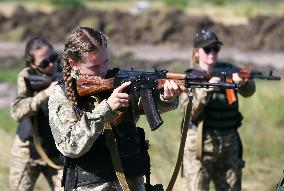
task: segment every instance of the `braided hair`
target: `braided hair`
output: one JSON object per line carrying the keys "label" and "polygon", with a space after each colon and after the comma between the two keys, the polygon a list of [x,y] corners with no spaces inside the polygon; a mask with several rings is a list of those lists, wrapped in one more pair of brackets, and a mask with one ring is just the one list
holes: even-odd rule
{"label": "braided hair", "polygon": [[[89,53],[96,52],[100,47],[107,48],[107,37],[99,31],[88,27],[79,27],[70,33],[66,41],[63,56],[63,79],[65,83],[67,98],[71,101],[73,109],[77,110],[78,105],[77,96],[74,79],[71,76],[71,71],[72,69],[68,61],[70,59],[71,59],[78,63],[84,63],[87,54]],[[80,116],[83,114],[81,112]]]}

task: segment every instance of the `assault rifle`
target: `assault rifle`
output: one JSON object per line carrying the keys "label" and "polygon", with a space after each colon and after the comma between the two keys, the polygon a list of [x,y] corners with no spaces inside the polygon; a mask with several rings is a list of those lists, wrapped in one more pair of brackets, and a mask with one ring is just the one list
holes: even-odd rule
{"label": "assault rifle", "polygon": [[58,80],[62,77],[62,73],[60,72],[56,72],[54,75],[50,76],[31,75],[28,76],[30,77],[24,78],[24,79],[26,83],[30,88],[33,92],[38,92],[45,89],[49,87],[49,86],[53,81],[57,81]]}
{"label": "assault rifle", "polygon": [[132,82],[128,90],[130,94],[136,96],[140,97],[142,106],[151,130],[155,130],[162,125],[163,122],[160,115],[153,98],[157,93],[163,89],[164,84],[166,80],[171,80],[175,81],[179,85],[183,85],[189,88],[206,88],[217,87],[222,89],[225,88],[238,88],[240,84],[223,82],[217,83],[209,83],[205,80],[206,76],[202,74],[200,74],[194,70],[190,72],[184,73],[171,73],[165,70],[156,70],[152,72],[120,70],[118,68],[114,68],[108,72],[106,79],[102,79],[98,80],[95,76],[80,76],[77,82],[77,91],[80,96],[93,95],[93,94],[113,89],[125,82],[130,81]]}
{"label": "assault rifle", "polygon": [[238,73],[238,74],[241,78],[248,79],[254,79],[271,80],[281,80],[281,77],[277,76],[274,76],[272,70],[270,70],[268,75],[263,75],[263,73],[259,71],[246,68],[232,67],[234,68],[214,68],[211,74],[210,74],[211,76],[226,77],[232,77],[233,72],[234,73]]}

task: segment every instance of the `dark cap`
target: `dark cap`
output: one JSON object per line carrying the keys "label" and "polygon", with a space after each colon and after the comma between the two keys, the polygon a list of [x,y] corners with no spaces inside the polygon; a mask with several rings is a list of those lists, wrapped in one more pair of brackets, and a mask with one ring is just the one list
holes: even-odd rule
{"label": "dark cap", "polygon": [[194,48],[201,48],[209,46],[209,45],[217,43],[218,44],[223,45],[223,43],[219,41],[219,40],[216,34],[210,31],[203,30],[200,32],[196,33],[196,35],[194,41],[194,45],[193,43]]}

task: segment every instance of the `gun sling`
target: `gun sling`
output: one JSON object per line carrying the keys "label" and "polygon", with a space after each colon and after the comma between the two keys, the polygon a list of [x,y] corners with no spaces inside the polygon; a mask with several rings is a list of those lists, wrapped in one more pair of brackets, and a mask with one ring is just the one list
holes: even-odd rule
{"label": "gun sling", "polygon": [[203,121],[202,121],[200,122],[199,123],[197,129],[197,139],[196,154],[196,159],[201,160],[203,156]]}
{"label": "gun sling", "polygon": [[189,101],[186,107],[183,120],[181,126],[182,129],[180,146],[179,149],[178,156],[174,170],[166,191],[172,191],[173,188],[182,163],[184,153],[184,149],[186,141],[187,133],[189,128],[190,116],[192,108],[192,101],[193,97],[191,93],[190,93],[188,97]]}
{"label": "gun sling", "polygon": [[37,118],[35,116],[32,120],[33,124],[33,132],[34,130],[33,136],[33,140],[35,147],[37,151],[41,157],[47,164],[48,165],[53,168],[56,169],[63,169],[63,166],[62,165],[58,165],[53,162],[47,155],[42,147],[39,139],[38,128]]}
{"label": "gun sling", "polygon": [[130,191],[123,169],[119,154],[114,136],[112,130],[110,123],[106,122],[104,125],[104,131],[106,140],[106,144],[110,152],[112,161],[115,171],[115,172],[121,188],[124,191]]}

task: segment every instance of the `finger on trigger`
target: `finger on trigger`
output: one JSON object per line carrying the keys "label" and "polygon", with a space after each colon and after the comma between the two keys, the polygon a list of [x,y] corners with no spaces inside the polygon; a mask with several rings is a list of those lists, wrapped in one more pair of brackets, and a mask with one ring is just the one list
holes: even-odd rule
{"label": "finger on trigger", "polygon": [[131,81],[127,81],[129,82],[125,82],[121,84],[121,85],[114,89],[114,92],[121,93],[125,88],[131,84]]}

